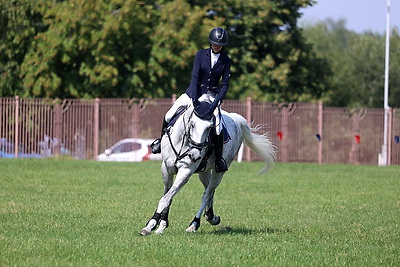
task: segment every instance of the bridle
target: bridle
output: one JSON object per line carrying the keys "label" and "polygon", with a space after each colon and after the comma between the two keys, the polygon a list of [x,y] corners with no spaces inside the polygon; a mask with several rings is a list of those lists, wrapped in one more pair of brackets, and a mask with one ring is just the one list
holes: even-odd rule
{"label": "bridle", "polygon": [[[193,159],[189,153],[192,149],[195,149],[199,150],[199,154],[201,153],[202,149],[207,147],[209,144],[206,137],[203,142],[199,143],[195,141],[191,138],[191,129],[193,129],[193,124],[190,123],[194,112],[192,110],[187,120],[185,118],[185,113],[181,116],[183,116],[184,132],[182,140],[179,151],[174,147],[171,136],[170,129],[166,131],[170,145],[176,157],[175,164],[184,157],[189,156],[194,162],[198,160],[199,159]],[[186,140],[188,143],[188,148],[184,151],[184,146]]]}

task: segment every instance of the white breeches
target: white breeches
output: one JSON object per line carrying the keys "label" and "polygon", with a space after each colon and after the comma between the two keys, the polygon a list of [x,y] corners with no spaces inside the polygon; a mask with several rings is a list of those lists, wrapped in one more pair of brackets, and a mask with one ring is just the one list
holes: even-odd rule
{"label": "white breeches", "polygon": [[[187,105],[192,104],[192,101],[190,97],[185,93],[184,93],[177,99],[176,100],[173,105],[167,112],[165,116],[165,120],[166,122],[170,122],[173,116],[176,112],[179,107]],[[215,122],[215,126],[217,135],[221,133],[222,129],[222,125],[220,122],[220,105],[219,103],[217,107],[214,111],[214,115],[216,120]],[[215,101],[215,94],[211,92],[209,93],[203,94],[199,99],[199,101],[211,103],[211,102]]]}

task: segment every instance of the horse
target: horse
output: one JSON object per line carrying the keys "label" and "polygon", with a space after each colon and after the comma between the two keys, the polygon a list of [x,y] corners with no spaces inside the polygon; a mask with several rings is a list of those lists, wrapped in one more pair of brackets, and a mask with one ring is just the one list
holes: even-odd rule
{"label": "horse", "polygon": [[[213,206],[214,192],[219,185],[225,172],[217,173],[214,168],[215,164],[215,157],[212,151],[212,146],[209,135],[213,132],[213,120],[203,119],[198,117],[192,104],[185,107],[183,113],[175,120],[174,124],[169,126],[162,137],[161,142],[161,152],[162,158],[161,169],[164,186],[164,194],[159,201],[158,206],[154,214],[143,229],[138,233],[144,236],[149,235],[154,229],[156,234],[162,234],[168,226],[168,216],[171,203],[173,198],[182,188],[194,173],[198,173],[199,179],[204,186],[204,190],[200,207],[197,213],[185,232],[193,233],[197,231],[200,226],[200,221],[203,210],[205,219],[212,225],[218,225],[221,221],[220,217],[214,214]],[[257,173],[260,174],[267,172],[272,166],[275,160],[275,147],[272,143],[267,134],[257,134],[259,127],[251,128],[246,119],[236,113],[231,113],[221,110],[222,117],[220,121],[224,124],[225,130],[225,143],[223,147],[223,157],[229,167],[238,153],[243,141],[253,151],[259,155],[264,162],[264,167]]]}

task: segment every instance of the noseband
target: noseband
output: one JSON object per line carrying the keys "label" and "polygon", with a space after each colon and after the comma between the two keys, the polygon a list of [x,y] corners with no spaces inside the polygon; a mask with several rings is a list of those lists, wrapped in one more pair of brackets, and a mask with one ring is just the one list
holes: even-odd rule
{"label": "noseband", "polygon": [[[199,159],[193,159],[191,158],[189,153],[192,149],[196,149],[199,150],[199,154],[201,153],[202,149],[208,146],[210,142],[207,142],[207,137],[203,142],[199,143],[194,141],[191,137],[191,133],[190,129],[192,129],[194,125],[190,123],[192,117],[194,113],[194,111],[192,111],[188,119],[189,124],[187,126],[187,123],[184,117],[183,118],[184,129],[184,134],[182,140],[182,141],[179,152],[177,150],[174,146],[171,138],[170,131],[167,131],[167,135],[172,149],[174,152],[176,156],[175,164],[184,157],[189,156],[194,162],[198,160]],[[188,142],[188,147],[184,152],[184,146],[185,142],[186,138]],[[185,114],[182,115],[185,116]]]}

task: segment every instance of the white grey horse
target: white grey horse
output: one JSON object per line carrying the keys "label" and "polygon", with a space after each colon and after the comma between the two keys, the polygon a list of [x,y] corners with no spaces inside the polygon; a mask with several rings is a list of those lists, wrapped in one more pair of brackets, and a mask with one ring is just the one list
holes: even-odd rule
{"label": "white grey horse", "polygon": [[[192,104],[186,110],[176,121],[174,125],[169,127],[167,131],[163,136],[161,141],[162,151],[162,163],[161,168],[164,184],[164,193],[153,216],[146,225],[140,232],[141,235],[149,235],[152,231],[156,229],[156,233],[161,234],[168,226],[168,214],[172,199],[187,182],[194,173],[198,172],[200,180],[204,186],[205,190],[202,197],[202,203],[197,213],[185,232],[194,232],[200,227],[200,219],[203,212],[206,219],[210,224],[215,225],[220,224],[220,217],[215,215],[213,209],[213,203],[214,193],[221,181],[224,174],[215,172],[214,167],[214,154],[213,152],[206,163],[201,161],[206,155],[209,148],[208,136],[213,127],[213,122],[208,120],[203,120],[196,116]],[[275,147],[266,134],[260,135],[255,133],[256,129],[251,128],[245,119],[239,114],[222,111],[222,120],[229,136],[228,142],[225,143],[223,149],[223,156],[228,166],[231,164],[238,152],[243,140],[248,147],[259,155],[264,162],[264,167],[257,173],[264,173],[272,166],[275,160]]]}

